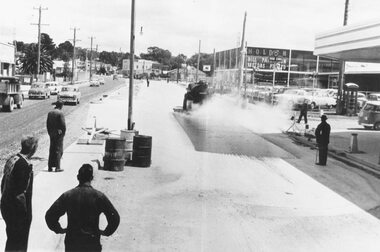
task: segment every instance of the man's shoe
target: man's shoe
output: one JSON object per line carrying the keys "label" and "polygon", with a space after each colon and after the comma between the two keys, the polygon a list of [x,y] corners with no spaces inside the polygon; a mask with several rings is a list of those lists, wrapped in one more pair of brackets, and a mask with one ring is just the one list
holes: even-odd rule
{"label": "man's shoe", "polygon": [[52,167],[48,167],[48,172],[52,172],[53,168],[52,170]]}
{"label": "man's shoe", "polygon": [[316,163],[316,165],[325,166],[326,166],[326,164]]}
{"label": "man's shoe", "polygon": [[61,169],[56,169],[55,172],[63,172],[65,170]]}

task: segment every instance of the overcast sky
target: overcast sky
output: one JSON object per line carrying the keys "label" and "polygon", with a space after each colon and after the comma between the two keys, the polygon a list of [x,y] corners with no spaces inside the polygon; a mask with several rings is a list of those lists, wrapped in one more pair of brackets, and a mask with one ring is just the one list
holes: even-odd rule
{"label": "overcast sky", "polygon": [[[235,48],[242,33],[244,13],[247,10],[246,39],[249,46],[269,47],[308,50],[313,50],[315,34],[342,26],[345,0],[136,0],[136,55],[146,51],[148,46],[156,46],[171,51],[174,56],[182,52],[189,57],[198,52],[198,41],[201,40],[201,51],[205,53],[212,53],[214,47],[217,51]],[[10,42],[15,39],[29,43],[37,41],[38,28],[30,23],[38,23],[38,11],[32,8],[41,6],[49,9],[42,11],[42,23],[50,25],[41,27],[42,32],[49,34],[57,45],[73,37],[73,28],[78,27],[77,36],[77,45],[83,48],[90,48],[90,36],[94,36],[94,47],[98,44],[99,50],[128,52],[130,45],[130,34],[131,0],[30,0],[2,1],[0,20],[0,42]],[[350,0],[348,24],[364,23],[369,21],[380,20],[380,0]],[[143,33],[139,34],[142,26]]]}

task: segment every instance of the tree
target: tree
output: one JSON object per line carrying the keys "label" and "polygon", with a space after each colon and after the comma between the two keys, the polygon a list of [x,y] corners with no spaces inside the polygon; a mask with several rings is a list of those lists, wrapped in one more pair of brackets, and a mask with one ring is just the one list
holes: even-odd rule
{"label": "tree", "polygon": [[[38,53],[38,48],[37,44],[33,43],[25,47],[24,52],[24,56],[20,59],[21,63],[21,65],[20,69],[22,73],[27,74],[37,74],[37,69]],[[50,72],[51,71],[53,67],[53,63],[45,48],[41,48],[40,57],[40,73],[38,73],[39,74],[46,72]]]}
{"label": "tree", "polygon": [[56,49],[56,45],[55,44],[48,34],[44,33],[41,33],[41,48],[43,48],[51,57]]}
{"label": "tree", "polygon": [[175,57],[172,57],[171,62],[171,69],[181,68],[182,64],[184,64],[186,62],[187,58],[184,54],[180,54]]}
{"label": "tree", "polygon": [[63,43],[59,44],[56,50],[55,51],[53,58],[55,59],[59,59],[64,61],[67,62],[73,57],[73,46],[70,41],[66,41]]}
{"label": "tree", "polygon": [[152,46],[154,47],[149,47],[148,50],[147,54],[141,53],[140,56],[143,59],[155,61],[160,63],[164,65],[171,65],[171,61],[172,55],[170,51],[164,49],[158,48],[160,47]]}

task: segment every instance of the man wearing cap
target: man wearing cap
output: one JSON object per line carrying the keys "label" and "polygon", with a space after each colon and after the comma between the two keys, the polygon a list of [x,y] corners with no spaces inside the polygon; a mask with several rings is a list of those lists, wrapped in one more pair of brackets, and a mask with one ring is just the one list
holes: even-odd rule
{"label": "man wearing cap", "polygon": [[32,200],[33,178],[33,167],[29,160],[33,156],[37,149],[38,145],[38,139],[33,136],[27,136],[22,138],[21,143],[21,151],[17,154],[9,158],[6,163],[3,172],[3,177],[1,183],[1,213],[6,225],[6,231],[7,239],[5,247],[5,251],[27,251],[29,231],[32,219]]}
{"label": "man wearing cap", "polygon": [[49,112],[47,118],[47,129],[50,139],[49,159],[48,162],[48,172],[53,171],[54,167],[56,172],[62,171],[60,164],[61,158],[63,154],[63,142],[66,130],[65,118],[62,110],[63,102],[59,100],[54,104],[56,105],[55,109]]}
{"label": "man wearing cap", "polygon": [[[83,164],[78,173],[77,178],[79,182],[78,186],[62,194],[47,211],[45,217],[46,223],[51,230],[58,234],[66,233],[65,240],[65,251],[101,251],[102,247],[100,241],[100,236],[110,236],[115,232],[120,222],[120,217],[117,211],[107,197],[101,192],[95,189],[90,185],[93,178],[93,167],[89,164]],[[105,215],[108,223],[104,230],[99,230],[99,218],[102,213]],[[59,222],[59,218],[67,213],[67,228],[62,228]]]}
{"label": "man wearing cap", "polygon": [[327,157],[329,140],[331,128],[329,124],[325,121],[327,120],[327,115],[322,115],[321,118],[321,122],[317,127],[315,131],[316,140],[318,145],[319,153],[319,162],[316,164],[325,166],[327,161]]}

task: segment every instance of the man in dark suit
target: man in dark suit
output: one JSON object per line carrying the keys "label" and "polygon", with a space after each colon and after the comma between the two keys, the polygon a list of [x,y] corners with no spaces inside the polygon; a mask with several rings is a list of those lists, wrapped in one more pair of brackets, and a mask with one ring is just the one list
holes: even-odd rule
{"label": "man in dark suit", "polygon": [[[101,235],[106,236],[112,235],[116,230],[120,222],[120,217],[117,211],[107,197],[101,192],[95,189],[90,185],[93,178],[93,167],[89,164],[83,164],[78,173],[77,178],[79,182],[78,186],[62,194],[46,212],[45,219],[48,226],[51,230],[58,234],[66,233],[65,240],[65,251],[89,251],[93,252],[102,250],[100,239]],[[99,218],[102,213],[105,215],[108,223],[104,230],[99,230]],[[67,228],[62,228],[59,222],[59,218],[66,214],[68,219]]]}
{"label": "man in dark suit", "polygon": [[325,121],[327,120],[327,115],[322,115],[321,118],[321,122],[317,127],[315,131],[316,140],[318,145],[319,153],[319,162],[316,164],[319,165],[325,166],[327,161],[328,146],[329,142],[331,128],[329,124]]}
{"label": "man in dark suit", "polygon": [[52,171],[54,167],[56,172],[63,171],[60,166],[61,158],[63,154],[63,142],[66,130],[65,118],[62,110],[63,102],[59,100],[55,103],[56,105],[54,110],[49,112],[47,118],[47,129],[50,139],[49,159],[48,162],[48,172]]}
{"label": "man in dark suit", "polygon": [[308,104],[306,99],[304,99],[304,100],[300,107],[300,113],[297,123],[300,123],[302,119],[302,117],[304,117],[305,125],[307,125],[307,118]]}
{"label": "man in dark suit", "polygon": [[21,144],[21,152],[8,159],[5,165],[3,177],[1,183],[1,213],[6,225],[6,230],[7,238],[5,251],[27,251],[29,231],[32,219],[32,200],[33,178],[33,169],[32,165],[29,161],[36,151],[38,146],[38,139],[32,136],[22,137]]}

